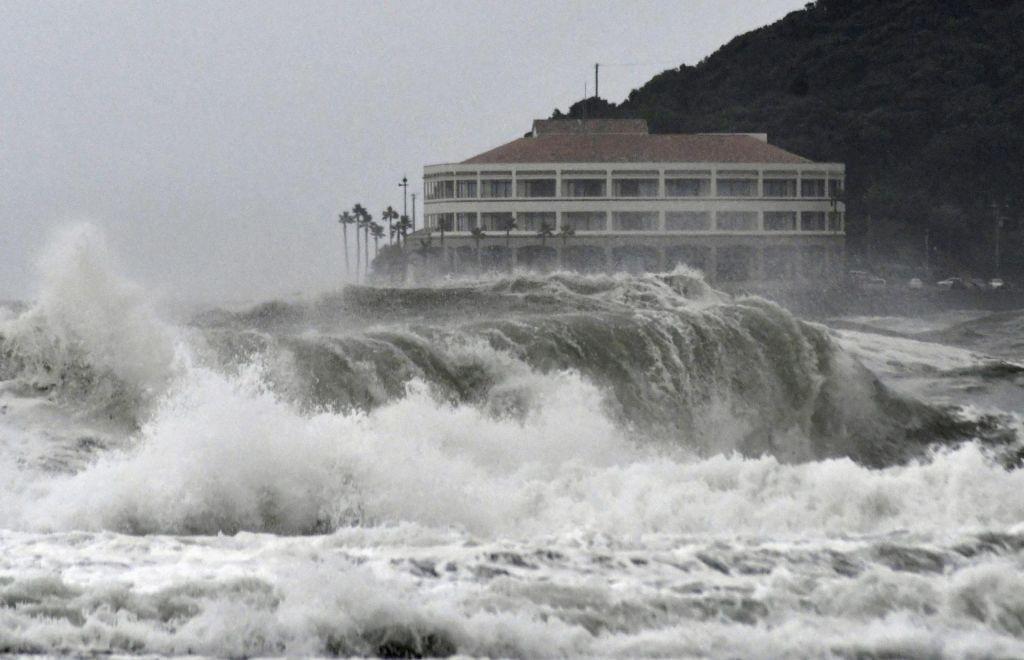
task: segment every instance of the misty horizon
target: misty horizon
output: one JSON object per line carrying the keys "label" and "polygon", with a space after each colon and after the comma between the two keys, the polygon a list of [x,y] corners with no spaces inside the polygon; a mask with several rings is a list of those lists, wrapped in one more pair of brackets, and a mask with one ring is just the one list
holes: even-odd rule
{"label": "misty horizon", "polygon": [[4,128],[0,166],[8,190],[0,198],[4,232],[0,279],[0,299],[23,299],[35,295],[35,261],[57,228],[85,221],[102,229],[130,275],[170,298],[239,299],[327,290],[342,284],[344,273],[337,214],[359,202],[377,217],[387,204],[402,211],[401,176],[410,178],[410,192],[421,192],[424,164],[458,160],[523,134],[532,122],[593,92],[593,62],[603,62],[600,96],[618,102],[657,72],[698,61],[738,34],[775,21],[804,3],[781,1],[730,4],[670,2],[533,4],[416,3],[369,5],[328,3],[219,5],[199,3],[5,3],[0,12],[0,74],[8,85],[0,100]]}

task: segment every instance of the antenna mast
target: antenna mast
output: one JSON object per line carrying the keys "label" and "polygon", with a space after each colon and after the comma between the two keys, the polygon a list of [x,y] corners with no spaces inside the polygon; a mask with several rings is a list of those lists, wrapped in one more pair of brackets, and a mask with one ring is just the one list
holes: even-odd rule
{"label": "antenna mast", "polygon": [[595,69],[595,97],[599,97],[599,63],[595,63],[594,67]]}

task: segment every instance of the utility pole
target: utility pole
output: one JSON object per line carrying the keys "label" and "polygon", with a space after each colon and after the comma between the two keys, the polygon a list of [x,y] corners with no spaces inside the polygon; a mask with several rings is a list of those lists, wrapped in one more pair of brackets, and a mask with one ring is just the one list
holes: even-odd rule
{"label": "utility pole", "polygon": [[[402,179],[398,185],[403,188],[403,215],[406,216],[408,215],[407,201],[407,193],[408,183],[407,179],[404,175]],[[413,225],[413,232],[415,228]]]}
{"label": "utility pole", "polygon": [[599,97],[599,64],[595,62],[595,97]]}
{"label": "utility pole", "polygon": [[414,191],[412,194],[411,192],[412,204],[412,212],[411,216],[412,230],[414,233],[416,225],[416,199],[417,195]]}

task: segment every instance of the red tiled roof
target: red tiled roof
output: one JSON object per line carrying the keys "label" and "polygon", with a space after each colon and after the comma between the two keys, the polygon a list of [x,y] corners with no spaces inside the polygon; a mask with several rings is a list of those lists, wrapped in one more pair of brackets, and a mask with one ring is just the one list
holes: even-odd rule
{"label": "red tiled roof", "polygon": [[576,162],[664,162],[807,163],[811,161],[748,135],[738,134],[651,134],[629,133],[547,133],[518,139],[463,161],[463,164],[531,163]]}

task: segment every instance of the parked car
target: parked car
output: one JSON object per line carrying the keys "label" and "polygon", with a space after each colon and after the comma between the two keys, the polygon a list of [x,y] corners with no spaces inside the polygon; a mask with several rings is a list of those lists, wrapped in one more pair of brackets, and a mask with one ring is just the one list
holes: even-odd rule
{"label": "parked car", "polygon": [[909,288],[914,289],[923,289],[923,283],[921,279],[915,277],[915,278],[910,279],[908,284]]}
{"label": "parked car", "polygon": [[990,280],[989,285],[991,289],[996,290],[1001,289],[1005,287],[1005,283],[1003,279],[999,278],[994,278]]}
{"label": "parked car", "polygon": [[952,277],[937,282],[936,285],[941,289],[953,290],[954,289],[964,289],[966,286],[963,279],[958,277]]}

